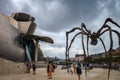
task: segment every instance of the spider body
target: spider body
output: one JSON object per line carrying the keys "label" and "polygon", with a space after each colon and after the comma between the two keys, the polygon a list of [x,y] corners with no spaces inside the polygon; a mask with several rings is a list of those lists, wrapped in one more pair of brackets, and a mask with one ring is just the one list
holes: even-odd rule
{"label": "spider body", "polygon": [[90,41],[91,45],[96,45],[98,42],[97,38],[98,38],[97,34],[94,32],[93,32],[90,37],[91,39],[91,43]]}
{"label": "spider body", "polygon": [[[81,27],[76,27],[72,29],[71,30],[66,32],[66,53],[65,51],[66,58],[66,62],[68,65],[69,55],[69,51],[72,45],[72,44],[74,41],[76,37],[76,36],[80,35],[82,36],[81,40],[82,38],[81,42],[82,40],[82,45],[84,56],[85,59],[86,57],[86,51],[87,53],[88,58],[89,56],[89,49],[88,47],[89,43],[89,39],[91,39],[90,44],[93,45],[97,45],[98,41],[99,40],[100,40],[104,48],[106,54],[107,49],[106,51],[106,47],[105,44],[102,38],[100,37],[106,32],[110,33],[108,35],[108,36],[110,40],[109,49],[108,48],[109,53],[108,58],[109,56],[108,62],[107,62],[109,66],[108,74],[108,78],[109,80],[111,65],[112,55],[111,55],[113,48],[113,42],[114,42],[113,40],[112,33],[115,33],[117,35],[118,39],[119,46],[120,48],[120,32],[117,30],[110,28],[112,27],[106,24],[109,22],[110,22],[116,26],[116,27],[120,28],[120,26],[114,21],[110,18],[107,18],[104,23],[101,27],[97,32],[92,32],[91,34],[91,31],[87,29],[84,23],[81,23]],[[75,31],[75,30],[79,30],[79,32],[75,34],[73,38],[70,40],[72,41],[68,40],[69,36],[69,34]],[[88,37],[87,38],[87,45],[86,47],[88,48],[85,48],[84,41],[84,36]],[[87,72],[85,68],[85,73],[87,77]],[[69,41],[71,42],[68,42]],[[107,55],[106,56],[107,58]]]}

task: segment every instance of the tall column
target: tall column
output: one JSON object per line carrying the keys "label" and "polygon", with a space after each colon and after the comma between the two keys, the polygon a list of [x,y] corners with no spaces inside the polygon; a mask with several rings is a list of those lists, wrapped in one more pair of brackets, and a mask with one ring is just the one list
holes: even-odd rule
{"label": "tall column", "polygon": [[39,45],[38,44],[39,40],[34,40],[35,46],[35,55],[34,53],[35,56],[34,61],[37,62],[38,60],[38,49]]}

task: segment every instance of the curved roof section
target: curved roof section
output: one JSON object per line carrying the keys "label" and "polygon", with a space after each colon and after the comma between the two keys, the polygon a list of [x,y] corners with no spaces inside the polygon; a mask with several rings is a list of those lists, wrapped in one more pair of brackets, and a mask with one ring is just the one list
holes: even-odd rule
{"label": "curved roof section", "polygon": [[26,35],[25,34],[24,39],[31,40],[33,39],[43,41],[50,43],[54,43],[53,39],[49,37],[43,36],[31,35]]}
{"label": "curved roof section", "polygon": [[14,13],[10,16],[12,17],[17,21],[35,21],[35,18],[29,15],[30,14],[22,13]]}

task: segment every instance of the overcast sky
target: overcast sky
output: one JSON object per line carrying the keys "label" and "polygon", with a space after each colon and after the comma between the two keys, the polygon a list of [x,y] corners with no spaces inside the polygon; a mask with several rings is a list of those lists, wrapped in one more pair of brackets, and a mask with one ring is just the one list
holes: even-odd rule
{"label": "overcast sky", "polygon": [[[7,15],[11,15],[11,13],[20,12],[22,12],[27,13],[36,18],[35,23],[36,21],[37,27],[37,28],[35,32],[36,35],[44,36],[48,36],[52,38],[54,40],[54,44],[51,44],[40,42],[40,46],[43,52],[44,56],[54,57],[56,56],[60,58],[65,58],[65,54],[66,38],[65,33],[73,28],[77,26],[80,27],[80,25],[82,22],[86,25],[88,30],[95,31],[97,31],[102,25],[107,17],[111,17],[113,20],[119,24],[120,24],[120,0],[0,0],[0,13],[2,13]],[[74,57],[76,53],[77,54],[83,54],[81,42],[81,38],[82,37],[78,36],[75,41],[70,51],[70,57]],[[91,46],[89,43],[90,53],[90,54],[101,53],[99,52],[104,52],[104,50],[100,42],[97,42],[99,43],[95,46]],[[107,33],[103,35],[102,38],[104,41],[107,48],[108,50],[109,46],[109,38],[108,33]],[[114,37],[114,48],[117,48],[118,46],[118,42],[116,37]],[[113,25],[109,23],[108,25],[113,26],[111,27],[117,30],[120,30],[120,29],[117,29],[116,26]],[[73,35],[75,34],[71,34],[71,38]]]}

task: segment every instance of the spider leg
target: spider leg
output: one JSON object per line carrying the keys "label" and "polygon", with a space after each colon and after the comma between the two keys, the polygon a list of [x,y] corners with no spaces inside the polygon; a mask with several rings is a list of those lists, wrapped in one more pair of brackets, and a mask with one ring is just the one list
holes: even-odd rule
{"label": "spider leg", "polygon": [[120,25],[119,25],[114,21],[110,18],[107,18],[104,23],[103,25],[104,25],[108,22],[110,22],[114,24],[115,25],[120,28]]}
{"label": "spider leg", "polygon": [[75,35],[72,39],[68,48],[68,54],[70,49],[72,45],[72,44],[77,36],[81,34],[86,35],[87,35],[87,34],[83,32],[79,32],[76,34]]}
{"label": "spider leg", "polygon": [[[91,32],[87,30],[87,29],[84,23],[81,23],[81,28],[83,31],[83,27],[87,32],[88,33],[87,36],[87,53],[89,57],[88,47],[89,37],[91,36]],[[82,33],[82,44],[84,55],[84,60],[86,57],[86,53],[84,43],[84,38]],[[86,64],[85,66],[85,75],[87,78],[87,73]],[[86,63],[86,61],[84,62]]]}
{"label": "spider leg", "polygon": [[103,28],[107,28],[106,27],[105,25],[109,22],[113,23],[115,25],[119,28],[120,28],[120,25],[119,25],[114,21],[110,18],[107,18],[102,26],[98,31],[97,30],[98,37]]}
{"label": "spider leg", "polygon": [[[88,34],[84,32],[80,32],[78,33],[73,37],[67,50],[68,51],[68,55],[69,55],[69,51],[72,45],[72,44],[77,36],[81,34],[83,35],[87,35]],[[87,71],[85,69],[85,74],[87,77]],[[86,55],[84,51],[84,57],[85,59],[85,55]],[[82,45],[84,46],[84,41]],[[85,51],[85,48],[82,49]],[[83,38],[82,37],[82,39],[83,39]]]}
{"label": "spider leg", "polygon": [[82,32],[82,29],[78,27],[76,27],[72,29],[71,30],[66,32],[67,36],[69,33],[76,31],[74,30],[81,30]]}
{"label": "spider leg", "polygon": [[66,32],[66,52],[65,53],[67,57],[68,45],[68,39],[69,33],[71,33],[78,29],[78,30],[82,30],[78,27],[72,29],[71,30]]}
{"label": "spider leg", "polygon": [[90,36],[91,34],[90,30],[87,29],[84,23],[81,23],[82,30],[84,28],[87,32]]}
{"label": "spider leg", "polygon": [[[84,56],[84,60],[86,57],[86,53],[84,43],[84,38],[82,33],[82,45]],[[87,73],[86,66],[85,64],[85,75],[87,78]],[[82,27],[82,29],[83,29],[83,28]],[[86,62],[85,61],[85,63],[86,63]]]}
{"label": "spider leg", "polygon": [[[90,35],[91,37],[91,32],[88,30],[87,29],[84,23],[81,23],[82,31],[83,29],[84,28],[87,32],[89,34],[85,34],[87,35],[87,53],[89,57],[88,45]],[[83,39],[83,34],[82,37]],[[83,43],[83,42],[82,41],[82,43]],[[84,46],[84,45],[83,44],[83,46]]]}
{"label": "spider leg", "polygon": [[71,33],[75,31],[76,30],[81,30],[82,32],[82,29],[78,27],[76,27],[72,29],[71,30],[66,32],[66,50],[65,54],[67,55],[67,50],[68,52],[67,48],[68,50],[68,37],[69,33]]}
{"label": "spider leg", "polygon": [[68,48],[68,54],[70,49],[72,45],[72,44],[77,36],[83,33],[81,32],[80,32],[76,34],[72,39]]}
{"label": "spider leg", "polygon": [[69,68],[68,67],[69,63],[68,59],[69,61],[69,59],[68,46],[68,38],[69,34],[75,31],[76,30],[81,30],[81,28],[77,27],[76,27],[72,29],[71,30],[66,32],[66,52],[65,50],[66,59],[67,71],[68,72],[69,72]]}
{"label": "spider leg", "polygon": [[[120,33],[117,31],[112,29],[112,33],[113,31],[116,35],[117,33],[118,38],[118,42],[120,47]],[[102,32],[101,32],[100,36],[106,32],[110,30],[111,29],[107,29],[105,30]]]}
{"label": "spider leg", "polygon": [[109,80],[110,72],[111,68],[112,56],[113,43],[112,32],[112,30],[110,26],[106,25],[102,26],[105,28],[105,27],[109,29],[104,30],[102,33],[99,33],[99,38],[104,32],[109,31],[110,41],[109,56],[109,64],[108,62],[109,66],[108,75],[108,80]]}
{"label": "spider leg", "polygon": [[69,72],[68,63],[69,56],[68,53],[68,33],[66,31],[66,49],[65,53],[66,57],[66,60],[67,72]]}
{"label": "spider leg", "polygon": [[89,49],[88,44],[89,46],[88,42],[89,44],[89,36],[87,36],[87,55],[89,58]]}
{"label": "spider leg", "polygon": [[[76,37],[77,36],[83,33],[81,32],[78,33],[73,37],[67,50],[68,54],[68,55],[69,56],[69,51],[72,45],[72,44],[74,41]],[[68,60],[70,58],[68,57]]]}
{"label": "spider leg", "polygon": [[113,43],[112,34],[112,30],[110,29],[109,33],[110,31],[110,42],[109,55],[109,65],[108,76],[108,80],[109,80],[110,72],[112,59],[112,55]]}
{"label": "spider leg", "polygon": [[91,32],[88,30],[87,29],[84,23],[81,23],[82,30],[83,28],[88,32],[87,37],[87,54],[89,58],[89,47],[88,49],[89,37],[91,36]]}
{"label": "spider leg", "polygon": [[102,39],[100,38],[99,38],[102,43],[102,44],[104,48],[105,54],[106,59],[107,57],[106,61],[104,61],[108,64],[107,58],[108,59],[107,52],[105,45]]}
{"label": "spider leg", "polygon": [[[76,27],[72,29],[71,30],[66,32],[66,52],[65,50],[66,60],[67,67],[68,69],[69,60],[68,62],[69,57],[68,48],[68,38],[69,34],[75,31],[75,30],[79,30],[83,32],[84,33],[86,31],[82,31],[84,30],[78,27]],[[69,68],[67,71],[69,72]]]}

